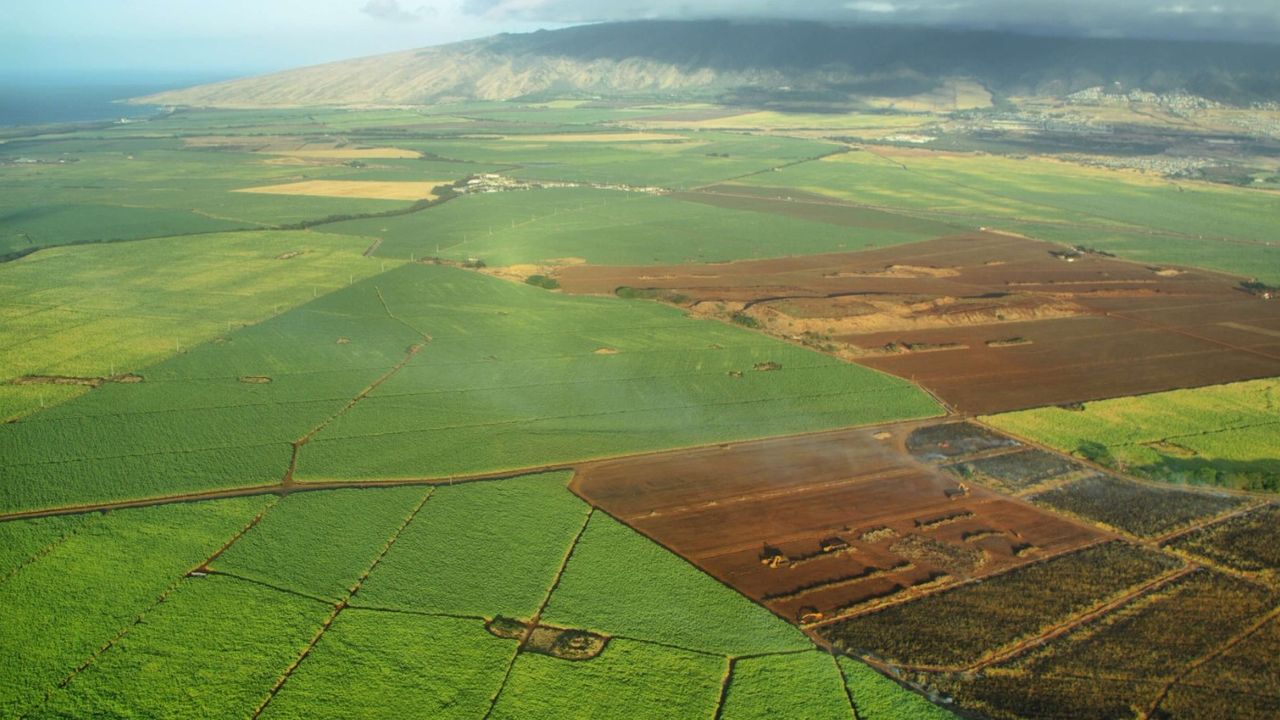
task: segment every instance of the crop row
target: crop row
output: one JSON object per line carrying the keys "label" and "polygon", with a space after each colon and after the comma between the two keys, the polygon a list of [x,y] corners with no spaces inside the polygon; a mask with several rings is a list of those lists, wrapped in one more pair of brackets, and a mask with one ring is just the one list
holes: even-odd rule
{"label": "crop row", "polygon": [[1019,568],[999,575],[832,625],[823,632],[836,646],[854,654],[871,654],[898,665],[967,665],[1010,644],[1035,635],[1052,626],[1175,567],[1175,561],[1162,555],[1120,542],[1111,542]]}
{"label": "crop row", "polygon": [[1250,500],[1242,497],[1174,488],[1155,487],[1104,475],[1092,475],[1032,496],[1033,502],[1126,532],[1145,537],[1158,536],[1243,506]]}

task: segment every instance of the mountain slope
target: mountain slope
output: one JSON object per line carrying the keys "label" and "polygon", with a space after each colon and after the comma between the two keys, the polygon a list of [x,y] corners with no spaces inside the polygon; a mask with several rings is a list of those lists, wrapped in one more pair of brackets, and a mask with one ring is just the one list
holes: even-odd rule
{"label": "mountain slope", "polygon": [[1218,100],[1238,102],[1280,98],[1280,45],[1043,37],[1001,33],[918,28],[835,25],[808,22],[654,21],[592,25],[520,35],[507,34],[454,44],[345,61],[153,95],[139,101],[167,105],[250,106],[385,104],[427,104],[447,100],[499,100],[535,95],[680,96],[716,99],[783,93],[800,100],[843,101],[863,95],[906,95],[926,91],[947,78],[970,78],[1001,94],[1059,95],[1110,83],[1157,92],[1183,89]]}

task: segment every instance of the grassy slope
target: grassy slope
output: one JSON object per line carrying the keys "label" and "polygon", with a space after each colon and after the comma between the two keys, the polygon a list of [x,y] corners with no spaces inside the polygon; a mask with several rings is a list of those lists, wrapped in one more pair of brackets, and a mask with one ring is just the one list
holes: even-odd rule
{"label": "grassy slope", "polygon": [[[360,257],[364,241],[302,232],[253,232],[51,249],[0,266],[0,313],[5,342],[0,347],[0,382],[24,375],[102,376],[137,371],[187,348],[226,335],[231,328],[252,324],[381,270],[383,264]],[[17,386],[0,384],[0,421],[25,415],[62,397],[83,394],[85,389],[65,386]]]}
{"label": "grassy slope", "polygon": [[763,213],[725,209],[658,196],[590,189],[552,189],[467,196],[425,211],[399,217],[351,221],[324,226],[322,230],[382,239],[377,255],[404,260],[435,256],[458,260],[475,257],[495,266],[579,258],[594,264],[663,264],[687,262],[710,262],[863,249],[871,245],[881,246],[926,239],[927,234],[878,228],[851,228]]}
{"label": "grassy slope", "polygon": [[[906,382],[841,362],[825,355],[711,321],[687,319],[677,310],[652,303],[566,296],[445,267],[412,265],[390,272],[376,281],[390,310],[433,340],[409,365],[315,437],[301,452],[298,479],[378,477],[423,477],[529,467],[595,457],[924,416],[938,412],[932,400]],[[754,363],[780,362],[780,372],[754,372]],[[745,370],[744,378],[730,376],[733,370]]]}
{"label": "grassy slope", "polygon": [[[1050,407],[988,417],[984,420],[997,427],[1067,451],[1119,464],[1135,471],[1157,478],[1280,490],[1275,481],[1280,472],[1280,420],[1275,412],[1280,396],[1280,380],[1268,379],[1088,403],[1082,412]],[[1257,482],[1250,481],[1250,475],[1257,475]]]}

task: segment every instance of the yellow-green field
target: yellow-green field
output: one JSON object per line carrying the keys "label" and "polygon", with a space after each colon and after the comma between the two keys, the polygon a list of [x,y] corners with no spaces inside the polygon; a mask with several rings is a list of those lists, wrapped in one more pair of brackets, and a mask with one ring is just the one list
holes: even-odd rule
{"label": "yellow-green field", "polygon": [[12,419],[86,392],[87,385],[12,385],[13,379],[36,374],[90,378],[134,372],[174,354],[219,337],[234,328],[254,324],[325,293],[398,264],[395,260],[370,260],[360,256],[367,243],[354,238],[299,231],[256,231],[48,249],[0,267],[0,321],[8,341],[0,345],[0,421]]}
{"label": "yellow-green field", "polygon": [[1254,490],[1280,491],[1280,388],[1280,378],[1276,378],[1087,403],[1082,411],[1053,407],[1016,412],[984,418],[986,422],[1002,430],[1138,474],[1170,481],[1225,485]]}

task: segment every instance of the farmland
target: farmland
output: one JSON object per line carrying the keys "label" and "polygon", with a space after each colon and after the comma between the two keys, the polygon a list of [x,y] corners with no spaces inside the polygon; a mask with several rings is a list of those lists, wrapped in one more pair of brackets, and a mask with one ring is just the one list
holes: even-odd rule
{"label": "farmland", "polygon": [[775,336],[796,339],[839,357],[918,382],[961,412],[988,413],[1261,377],[1280,372],[1275,333],[1280,326],[1278,306],[1240,293],[1237,280],[1206,272],[1168,272],[1094,253],[1067,254],[1059,247],[1022,237],[988,232],[948,236],[895,248],[757,261],[653,267],[568,266],[555,275],[564,289],[577,293],[645,292],[704,314],[749,324]]}
{"label": "farmland", "polygon": [[[1177,185],[1141,175],[1081,167],[1052,159],[1007,157],[880,148],[867,148],[740,181],[750,185],[801,189],[860,204],[934,217],[966,218],[970,225],[988,225],[1016,231],[1090,231],[1089,242],[1110,251],[1144,261],[1174,264],[1205,242],[1237,241],[1230,252],[1198,253],[1203,266],[1249,276],[1258,268],[1276,268],[1278,249],[1263,242],[1270,234],[1264,218],[1275,214],[1280,198],[1200,183]],[[1164,250],[1164,235],[1172,238],[1171,250]],[[1266,276],[1272,281],[1280,280],[1280,270]]]}
{"label": "farmland", "polygon": [[254,232],[205,235],[195,239],[173,238],[48,250],[5,265],[0,278],[0,313],[11,341],[0,347],[0,420],[6,421],[86,393],[90,384],[10,384],[14,379],[26,376],[90,380],[136,373],[181,351],[224,336],[231,330],[256,323],[378,271],[381,265],[361,259],[362,242],[302,232]]}
{"label": "farmland", "polygon": [[1229,696],[1242,717],[1274,716],[1278,575],[1275,491],[1279,311],[1246,278],[1276,279],[1272,194],[1031,157],[939,152],[851,142],[936,126],[928,113],[799,113],[710,105],[579,101],[461,103],[430,108],[180,110],[139,123],[0,132],[0,597],[0,717],[105,717],[776,718],[887,720],[965,717],[1208,717]]}
{"label": "farmland", "polygon": [[869,218],[861,227],[778,217],[774,214],[741,209],[724,209],[662,196],[603,189],[556,188],[529,191],[473,195],[457,199],[430,212],[352,221],[323,226],[324,231],[381,240],[376,255],[404,260],[435,256],[462,261],[474,257],[496,266],[585,262],[596,264],[656,264],[717,261],[776,256],[785,253],[818,253],[904,243],[928,237],[920,230],[930,225],[901,219],[897,228],[876,227]]}
{"label": "farmland", "polygon": [[1138,475],[1174,482],[1219,485],[1256,490],[1280,490],[1280,466],[1276,465],[1277,444],[1275,398],[1280,383],[1273,379],[1087,403],[1082,411],[1045,408],[990,417],[988,421],[997,427]]}

